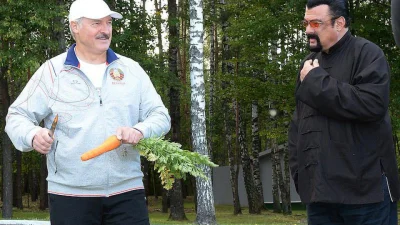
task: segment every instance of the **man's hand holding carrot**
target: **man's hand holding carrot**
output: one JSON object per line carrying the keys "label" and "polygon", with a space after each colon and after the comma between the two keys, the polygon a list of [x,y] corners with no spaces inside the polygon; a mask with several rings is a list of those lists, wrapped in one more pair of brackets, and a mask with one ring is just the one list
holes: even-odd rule
{"label": "man's hand holding carrot", "polygon": [[135,145],[144,137],[142,133],[138,130],[134,128],[130,127],[121,127],[117,129],[116,134],[117,138],[122,141],[122,143],[126,144],[130,144]]}
{"label": "man's hand holding carrot", "polygon": [[81,159],[82,161],[86,161],[93,158],[98,156],[104,153],[112,150],[120,146],[122,144],[121,143],[134,145],[138,144],[140,140],[144,137],[142,133],[138,130],[135,129],[131,127],[121,127],[116,130],[116,135],[112,135],[106,139],[103,143],[95,148],[88,151],[81,155]]}

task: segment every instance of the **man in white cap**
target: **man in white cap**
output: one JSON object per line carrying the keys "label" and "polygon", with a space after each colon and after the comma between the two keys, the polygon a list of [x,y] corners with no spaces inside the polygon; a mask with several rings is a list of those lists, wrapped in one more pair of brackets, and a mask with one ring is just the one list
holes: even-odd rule
{"label": "man in white cap", "polygon": [[[111,10],[103,0],[75,0],[70,7],[69,23],[72,36],[76,42],[65,52],[45,62],[36,72],[22,92],[9,109],[6,122],[6,131],[16,148],[24,152],[33,150],[47,155],[49,204],[51,225],[64,225],[150,224],[146,205],[139,154],[134,148],[141,138],[165,135],[170,130],[170,117],[160,97],[157,93],[149,77],[136,61],[114,53],[109,47],[112,35],[112,18],[121,19],[122,15]],[[116,149],[84,162],[79,158],[83,153],[99,145],[110,135],[116,135],[123,144]],[[54,131],[53,121],[57,115],[58,122]],[[42,120],[45,125],[44,129],[38,125]]]}

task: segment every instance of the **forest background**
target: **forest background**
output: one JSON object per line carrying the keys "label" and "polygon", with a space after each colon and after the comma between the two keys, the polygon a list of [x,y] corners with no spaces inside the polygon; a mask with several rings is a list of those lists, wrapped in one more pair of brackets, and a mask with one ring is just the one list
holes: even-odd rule
{"label": "forest background", "polygon": [[[241,209],[238,194],[238,165],[242,166],[250,213],[258,214],[263,207],[258,155],[261,151],[271,150],[273,173],[272,177],[274,202],[282,201],[283,205],[275,204],[276,210],[291,214],[286,146],[288,125],[294,108],[294,86],[301,61],[308,53],[304,29],[300,23],[304,15],[306,0],[204,0],[195,6],[203,8],[204,30],[198,33],[204,40],[204,52],[200,52],[204,63],[203,73],[205,82],[207,143],[207,151],[212,161],[221,166],[230,166],[230,176],[233,198],[234,214],[239,214]],[[23,196],[28,194],[31,201],[39,200],[41,209],[47,209],[45,156],[33,152],[24,154],[15,150],[4,131],[6,114],[9,106],[18,95],[37,68],[47,60],[65,51],[73,42],[69,30],[67,16],[71,0],[0,0],[0,144],[2,196],[4,218],[11,217],[12,207],[23,208]],[[106,0],[112,9],[122,14],[125,18],[113,21],[113,38],[111,47],[114,51],[137,61],[147,72],[170,112],[172,120],[172,129],[166,138],[181,143],[184,149],[192,150],[193,132],[191,126],[191,104],[190,63],[195,52],[190,43],[190,19],[195,13],[193,6],[195,0]],[[390,114],[392,119],[396,152],[399,153],[400,105],[400,53],[394,42],[390,24],[390,0],[349,0],[352,23],[350,30],[353,35],[363,37],[375,43],[383,49],[391,67],[391,91]],[[162,188],[153,164],[143,160],[144,181],[147,195],[163,198],[163,211],[170,209],[172,218],[181,219],[185,217],[182,198],[198,193],[194,178],[176,182],[172,190],[168,192]]]}

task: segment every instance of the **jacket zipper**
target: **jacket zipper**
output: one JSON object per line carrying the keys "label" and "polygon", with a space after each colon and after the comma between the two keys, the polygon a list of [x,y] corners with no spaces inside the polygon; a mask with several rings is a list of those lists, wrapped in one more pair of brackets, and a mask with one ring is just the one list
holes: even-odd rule
{"label": "jacket zipper", "polygon": [[[104,105],[103,104],[101,94],[101,88],[94,88],[96,89],[98,93],[100,106]],[[79,69],[81,68],[74,66],[70,66],[82,72],[86,77],[87,79],[87,77],[82,71],[82,70]],[[108,64],[107,68],[109,66]]]}
{"label": "jacket zipper", "polygon": [[384,172],[385,179],[387,184],[387,186],[389,193],[391,201],[392,202],[394,202],[392,197],[391,190],[390,189],[388,180],[386,175],[385,174]]}
{"label": "jacket zipper", "polygon": [[101,92],[101,88],[96,88],[96,89],[98,93],[100,104],[101,107],[103,105],[102,101]]}

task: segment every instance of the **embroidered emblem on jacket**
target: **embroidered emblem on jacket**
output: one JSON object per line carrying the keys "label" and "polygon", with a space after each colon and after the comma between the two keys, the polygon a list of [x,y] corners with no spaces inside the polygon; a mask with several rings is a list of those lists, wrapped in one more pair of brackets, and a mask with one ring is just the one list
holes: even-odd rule
{"label": "embroidered emblem on jacket", "polygon": [[118,68],[114,68],[110,69],[110,73],[109,71],[111,78],[112,78],[117,81],[120,81],[124,79],[124,74],[122,70]]}

